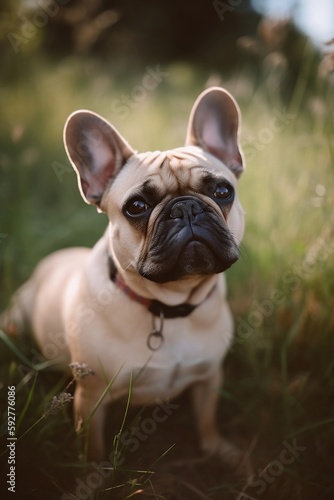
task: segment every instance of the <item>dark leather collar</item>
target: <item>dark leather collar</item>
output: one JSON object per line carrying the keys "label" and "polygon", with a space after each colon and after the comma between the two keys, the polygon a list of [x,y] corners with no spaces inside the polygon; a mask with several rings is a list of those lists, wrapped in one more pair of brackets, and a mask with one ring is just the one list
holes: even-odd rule
{"label": "dark leather collar", "polygon": [[118,273],[115,265],[111,257],[109,255],[109,272],[110,278],[128,297],[144,306],[155,316],[160,317],[162,315],[167,319],[171,319],[179,317],[186,317],[192,313],[197,306],[186,303],[178,304],[180,305],[170,306],[165,304],[157,300],[145,298],[137,294],[128,287],[122,278]]}

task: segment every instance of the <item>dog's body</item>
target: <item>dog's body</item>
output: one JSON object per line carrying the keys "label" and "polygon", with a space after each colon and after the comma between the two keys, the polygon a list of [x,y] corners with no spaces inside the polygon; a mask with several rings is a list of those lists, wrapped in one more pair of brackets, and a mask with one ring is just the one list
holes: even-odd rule
{"label": "dog's body", "polygon": [[[237,106],[229,94],[221,89],[213,88],[203,93],[195,104],[190,118],[186,147],[163,152],[136,154],[115,130],[97,115],[82,111],[71,115],[65,129],[65,143],[68,154],[78,174],[80,189],[85,200],[96,205],[109,216],[110,224],[105,234],[93,249],[75,248],[56,252],[42,261],[31,278],[16,294],[12,307],[2,315],[2,324],[10,330],[20,331],[28,327],[33,331],[43,354],[49,358],[57,358],[65,370],[70,362],[86,363],[96,374],[78,381],[74,401],[76,419],[78,427],[88,418],[106,387],[107,381],[115,378],[110,391],[95,411],[90,426],[89,454],[91,458],[100,459],[103,453],[103,422],[106,403],[128,394],[131,373],[134,381],[131,398],[133,404],[150,404],[175,397],[185,389],[191,387],[202,447],[208,452],[217,452],[233,462],[241,458],[230,444],[219,436],[215,422],[215,412],[221,378],[221,363],[232,340],[233,322],[227,302],[224,271],[236,261],[244,227],[244,214],[236,193],[236,181],[242,170],[242,159],[237,144],[238,114]],[[153,300],[156,310],[150,309]]]}

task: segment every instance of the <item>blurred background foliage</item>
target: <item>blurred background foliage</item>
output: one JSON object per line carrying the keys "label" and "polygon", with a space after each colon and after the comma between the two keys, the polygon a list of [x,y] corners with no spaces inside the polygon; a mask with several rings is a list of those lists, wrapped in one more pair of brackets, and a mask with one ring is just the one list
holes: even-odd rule
{"label": "blurred background foliage", "polygon": [[[54,249],[75,245],[94,245],[106,227],[107,219],[82,202],[74,174],[66,158],[62,142],[62,129],[68,115],[79,107],[94,110],[113,123],[136,150],[175,148],[183,144],[190,110],[197,95],[208,85],[222,85],[236,97],[242,112],[241,140],[247,167],[240,181],[240,194],[247,218],[241,261],[228,272],[229,294],[236,322],[236,343],[228,357],[226,383],[222,395],[221,428],[237,441],[248,443],[254,466],[263,468],[281,452],[283,440],[298,435],[298,442],[308,450],[257,498],[327,499],[333,496],[334,437],[333,366],[334,298],[333,177],[334,140],[333,119],[334,57],[330,38],[319,47],[290,20],[264,17],[249,0],[200,1],[66,0],[2,0],[0,11],[0,115],[0,308],[4,307],[13,291],[29,276],[35,264]],[[28,498],[56,498],[59,491],[70,491],[80,465],[73,466],[76,454],[75,439],[64,415],[29,434],[27,452],[20,448],[21,476]],[[254,497],[254,489],[229,482],[214,463],[207,466],[190,465],[173,470],[162,464],[152,486],[168,499],[205,498],[239,498],[236,490]],[[23,424],[27,428],[40,418],[43,405],[59,388],[61,377],[39,372],[32,392],[32,376],[22,379],[21,362],[11,350],[1,345],[1,379],[4,388],[9,383],[19,383],[18,408],[24,408],[28,394],[32,401]],[[154,436],[164,449],[180,439],[189,422],[181,419],[182,430],[168,436]],[[137,468],[147,467],[159,455],[151,441],[151,448],[139,454]],[[134,488],[136,472],[123,479],[128,486],[104,498],[125,498]],[[270,313],[261,313],[261,305],[271,303],[275,289],[285,297]],[[154,74],[156,85],[149,89],[144,86],[146,74]],[[26,355],[31,361],[33,350],[25,346]],[[60,427],[63,439],[56,439]],[[32,458],[30,448],[37,451]]]}

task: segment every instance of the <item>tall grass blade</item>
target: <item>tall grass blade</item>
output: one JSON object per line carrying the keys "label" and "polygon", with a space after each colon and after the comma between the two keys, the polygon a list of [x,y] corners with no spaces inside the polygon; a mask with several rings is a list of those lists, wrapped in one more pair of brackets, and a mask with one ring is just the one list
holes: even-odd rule
{"label": "tall grass blade", "polygon": [[35,388],[37,379],[37,373],[35,373],[35,375],[33,383],[28,395],[24,408],[21,410],[20,415],[17,421],[16,426],[16,431],[17,433],[19,429],[25,416],[30,405],[31,404]]}

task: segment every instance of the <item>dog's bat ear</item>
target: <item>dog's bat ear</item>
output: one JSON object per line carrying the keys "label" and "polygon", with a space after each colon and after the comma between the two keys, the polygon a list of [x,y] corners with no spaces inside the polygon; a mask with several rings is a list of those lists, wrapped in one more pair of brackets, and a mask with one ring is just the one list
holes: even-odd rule
{"label": "dog's bat ear", "polygon": [[234,173],[236,177],[240,176],[244,168],[242,155],[238,143],[238,132],[240,117],[239,107],[233,97],[224,89],[217,87],[212,87],[202,93],[197,99],[193,107],[190,115],[187,134],[186,145],[193,145],[198,146],[215,156],[219,159]]}
{"label": "dog's bat ear", "polygon": [[78,183],[81,194],[85,201],[90,204],[100,205],[102,197],[108,185],[128,159],[134,152],[132,149],[117,131],[106,121],[98,115],[90,111],[80,110],[71,114],[67,120],[64,129],[64,143],[67,154],[78,177]]}

